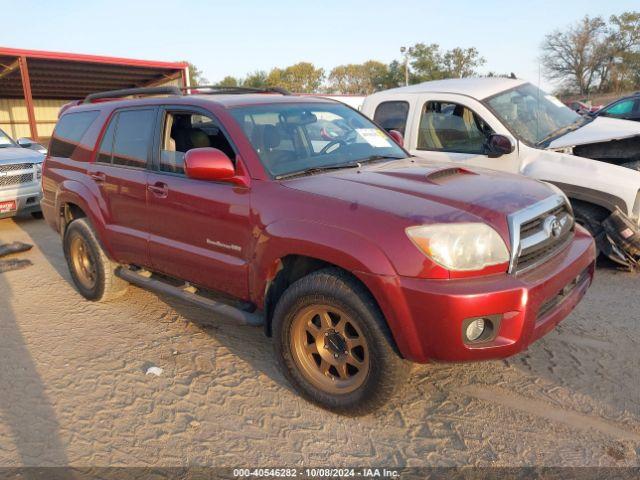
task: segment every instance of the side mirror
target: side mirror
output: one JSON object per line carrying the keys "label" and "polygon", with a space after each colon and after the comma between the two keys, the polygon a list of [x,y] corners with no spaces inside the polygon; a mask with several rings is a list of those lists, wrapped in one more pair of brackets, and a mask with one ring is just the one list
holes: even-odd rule
{"label": "side mirror", "polygon": [[186,152],[184,159],[185,172],[188,177],[193,179],[219,181],[229,180],[235,176],[235,168],[232,162],[226,154],[219,149],[207,147],[208,148],[198,148],[192,149]]}
{"label": "side mirror", "polygon": [[404,143],[404,139],[403,134],[396,130],[389,130],[388,133],[397,144],[401,147],[403,147]]}
{"label": "side mirror", "polygon": [[17,139],[17,142],[20,147],[25,148],[30,148],[35,142],[32,140],[28,138],[24,137]]}
{"label": "side mirror", "polygon": [[513,153],[515,146],[510,138],[504,135],[496,134],[492,134],[489,138],[486,145],[487,152],[488,158],[497,158],[503,155]]}

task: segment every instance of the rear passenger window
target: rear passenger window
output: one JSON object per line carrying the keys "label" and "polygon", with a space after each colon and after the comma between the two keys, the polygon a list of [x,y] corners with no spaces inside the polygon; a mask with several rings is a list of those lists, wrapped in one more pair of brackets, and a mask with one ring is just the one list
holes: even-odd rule
{"label": "rear passenger window", "polygon": [[408,102],[402,101],[388,101],[380,104],[376,109],[374,115],[374,121],[384,129],[387,131],[396,130],[404,135],[405,133],[407,119],[409,110],[409,106]]}
{"label": "rear passenger window", "polygon": [[97,161],[117,165],[141,168],[145,168],[148,160],[153,134],[156,111],[152,109],[143,109],[139,110],[129,110],[118,112],[113,116],[101,142]]}
{"label": "rear passenger window", "polygon": [[81,139],[92,124],[99,115],[99,111],[85,111],[87,112],[68,113],[64,115],[59,119],[50,142],[50,156],[70,158],[76,148],[80,143]]}

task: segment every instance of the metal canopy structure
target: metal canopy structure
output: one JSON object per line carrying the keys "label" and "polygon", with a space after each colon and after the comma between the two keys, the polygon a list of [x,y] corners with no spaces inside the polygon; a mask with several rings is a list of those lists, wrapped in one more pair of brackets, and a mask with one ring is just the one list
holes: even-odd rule
{"label": "metal canopy structure", "polygon": [[92,93],[108,90],[142,87],[152,87],[178,80],[184,86],[188,86],[188,64],[184,62],[164,62],[56,52],[17,49],[0,47],[0,98],[17,99],[24,99],[27,110],[32,138],[38,138],[33,99],[44,99],[69,100],[83,98]]}

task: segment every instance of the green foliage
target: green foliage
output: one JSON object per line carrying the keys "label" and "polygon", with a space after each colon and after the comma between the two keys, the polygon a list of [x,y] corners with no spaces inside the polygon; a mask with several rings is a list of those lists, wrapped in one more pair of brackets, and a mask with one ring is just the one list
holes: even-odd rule
{"label": "green foliage", "polygon": [[187,62],[189,67],[189,81],[191,86],[200,85],[204,85],[208,84],[208,80],[203,76],[203,72],[196,66],[190,62]]}
{"label": "green foliage", "polygon": [[219,86],[230,87],[237,87],[242,85],[242,81],[232,76],[227,76],[223,78],[223,80],[218,83]]}

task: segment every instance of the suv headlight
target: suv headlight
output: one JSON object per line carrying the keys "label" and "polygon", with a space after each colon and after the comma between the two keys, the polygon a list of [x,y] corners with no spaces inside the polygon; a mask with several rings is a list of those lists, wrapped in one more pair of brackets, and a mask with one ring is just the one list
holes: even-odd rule
{"label": "suv headlight", "polygon": [[37,163],[36,165],[35,163],[36,175],[36,179],[39,180],[41,179],[42,175],[42,163]]}
{"label": "suv headlight", "polygon": [[406,232],[411,241],[428,257],[441,266],[449,270],[460,271],[477,271],[490,266],[509,262],[510,258],[508,249],[504,241],[494,229],[484,223],[454,223],[450,224],[424,225],[406,228]]}

